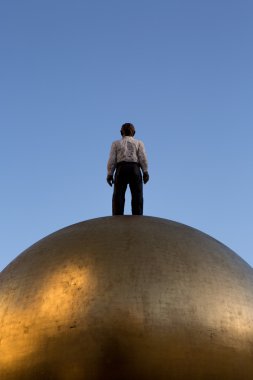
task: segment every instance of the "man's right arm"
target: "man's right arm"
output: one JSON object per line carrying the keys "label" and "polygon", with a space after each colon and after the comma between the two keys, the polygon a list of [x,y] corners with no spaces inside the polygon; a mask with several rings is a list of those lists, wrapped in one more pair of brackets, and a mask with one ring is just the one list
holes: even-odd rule
{"label": "man's right arm", "polygon": [[139,141],[138,157],[140,165],[142,169],[143,175],[143,181],[145,185],[149,180],[148,167],[148,163],[147,156],[145,150],[144,143],[141,141]]}
{"label": "man's right arm", "polygon": [[144,145],[142,141],[139,141],[138,154],[139,164],[140,162],[141,167],[143,172],[147,172],[148,170],[148,163],[147,156],[146,154]]}

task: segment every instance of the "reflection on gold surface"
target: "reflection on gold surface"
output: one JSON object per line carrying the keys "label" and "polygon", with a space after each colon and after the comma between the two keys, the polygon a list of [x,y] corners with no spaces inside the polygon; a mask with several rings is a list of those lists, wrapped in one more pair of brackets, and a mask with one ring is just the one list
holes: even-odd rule
{"label": "reflection on gold surface", "polygon": [[[0,358],[1,368],[8,367],[13,365],[13,360],[21,365],[23,361],[30,357],[40,347],[42,338],[41,334],[46,334],[48,338],[58,334],[66,325],[71,328],[74,327],[77,308],[77,305],[81,303],[87,307],[81,309],[83,319],[89,307],[87,301],[90,295],[95,289],[95,282],[90,270],[71,263],[65,266],[64,270],[60,269],[52,273],[42,285],[39,291],[39,295],[33,295],[34,301],[26,304],[25,309],[23,304],[11,303],[8,308],[8,312],[6,314],[3,309],[3,303],[0,307],[0,316],[4,321],[1,333]],[[30,291],[32,292],[33,282],[36,282],[36,278],[32,278]]]}
{"label": "reflection on gold surface", "polygon": [[[59,319],[64,320],[68,320],[73,314],[73,310],[76,306],[75,303],[78,302],[79,294],[81,294],[85,303],[85,296],[89,295],[89,291],[94,290],[94,281],[89,270],[85,268],[80,268],[73,264],[69,264],[64,272],[56,272],[52,275],[44,286],[41,291],[42,297],[42,303],[37,307],[38,313],[38,318],[48,318],[51,320]],[[87,309],[82,311],[84,317],[88,307],[86,303]]]}

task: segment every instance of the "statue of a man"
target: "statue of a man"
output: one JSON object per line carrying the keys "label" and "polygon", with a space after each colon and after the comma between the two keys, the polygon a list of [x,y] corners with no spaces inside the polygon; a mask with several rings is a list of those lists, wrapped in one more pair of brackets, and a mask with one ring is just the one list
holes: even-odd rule
{"label": "statue of a man", "polygon": [[114,185],[114,189],[112,203],[112,215],[124,215],[125,193],[128,185],[129,185],[132,197],[132,215],[143,215],[143,189],[142,180],[145,184],[149,181],[148,167],[148,163],[143,142],[134,138],[135,132],[134,126],[130,123],[126,123],[122,125],[121,130],[122,139],[113,142],[111,148],[110,154],[107,166],[107,181],[110,186]]}

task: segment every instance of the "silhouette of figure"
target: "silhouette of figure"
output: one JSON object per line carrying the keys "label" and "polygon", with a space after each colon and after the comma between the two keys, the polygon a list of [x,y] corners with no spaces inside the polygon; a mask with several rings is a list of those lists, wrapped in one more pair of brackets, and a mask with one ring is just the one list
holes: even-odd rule
{"label": "silhouette of figure", "polygon": [[131,192],[132,199],[131,203],[133,215],[143,215],[143,189],[142,180],[145,184],[149,181],[148,167],[148,163],[143,142],[134,138],[135,132],[134,126],[130,123],[126,123],[122,125],[121,130],[122,139],[113,142],[111,148],[110,154],[107,166],[107,181],[110,186],[114,185],[114,189],[112,201],[112,215],[124,215],[125,195],[128,184]]}

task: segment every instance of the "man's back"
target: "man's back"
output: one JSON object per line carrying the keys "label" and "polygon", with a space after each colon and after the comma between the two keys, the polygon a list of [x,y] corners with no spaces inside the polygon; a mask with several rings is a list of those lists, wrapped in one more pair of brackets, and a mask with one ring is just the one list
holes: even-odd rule
{"label": "man's back", "polygon": [[130,136],[123,136],[121,140],[117,140],[112,143],[110,155],[107,168],[108,170],[108,174],[113,174],[117,164],[118,163],[123,161],[128,162],[134,162],[139,164],[143,172],[147,172],[148,164],[147,159],[143,142],[139,140],[134,139],[134,137]]}

